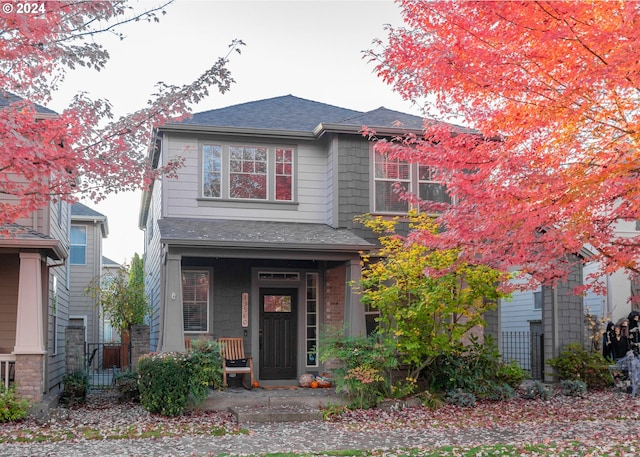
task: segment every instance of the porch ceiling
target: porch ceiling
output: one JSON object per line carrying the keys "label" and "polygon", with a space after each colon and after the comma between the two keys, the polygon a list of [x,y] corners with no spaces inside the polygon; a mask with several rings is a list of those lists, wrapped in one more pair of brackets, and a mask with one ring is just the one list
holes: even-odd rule
{"label": "porch ceiling", "polygon": [[158,222],[162,243],[173,245],[219,247],[245,249],[274,249],[292,251],[310,250],[328,252],[351,252],[368,251],[374,248],[374,245],[345,229],[335,229],[325,224],[294,223],[263,221],[174,218],[162,218]]}

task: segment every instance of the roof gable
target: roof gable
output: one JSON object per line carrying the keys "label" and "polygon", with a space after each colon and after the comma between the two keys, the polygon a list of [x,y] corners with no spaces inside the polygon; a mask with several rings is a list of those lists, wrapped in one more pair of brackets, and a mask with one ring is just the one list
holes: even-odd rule
{"label": "roof gable", "polygon": [[198,113],[183,121],[183,124],[241,128],[300,131],[313,131],[316,126],[323,122],[335,123],[363,114],[358,111],[334,106],[289,95],[245,103]]}

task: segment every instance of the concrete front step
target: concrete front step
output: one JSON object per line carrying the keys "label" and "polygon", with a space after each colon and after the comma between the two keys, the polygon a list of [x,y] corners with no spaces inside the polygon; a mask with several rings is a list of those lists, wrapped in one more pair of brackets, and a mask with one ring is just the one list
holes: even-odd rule
{"label": "concrete front step", "polygon": [[260,388],[250,390],[230,388],[224,391],[212,391],[200,408],[207,410],[228,410],[239,407],[270,407],[274,408],[287,407],[294,407],[319,409],[329,406],[346,404],[346,397],[336,394],[334,389],[278,389],[272,390]]}
{"label": "concrete front step", "polygon": [[253,423],[282,422],[300,422],[307,421],[322,420],[322,411],[318,408],[299,405],[294,406],[242,406],[230,407],[229,409],[236,419],[238,424]]}

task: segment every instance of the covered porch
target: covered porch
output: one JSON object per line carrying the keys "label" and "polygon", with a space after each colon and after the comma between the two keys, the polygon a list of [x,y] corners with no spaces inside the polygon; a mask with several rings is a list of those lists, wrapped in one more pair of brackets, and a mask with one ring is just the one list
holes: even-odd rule
{"label": "covered porch", "polygon": [[58,241],[32,231],[20,231],[18,238],[0,238],[0,381],[5,388],[15,384],[18,394],[33,401],[41,401],[46,392],[47,370],[47,326],[49,315],[50,268],[63,257]]}
{"label": "covered porch", "polygon": [[[322,224],[276,223],[250,221],[189,221],[189,234],[192,238],[185,240],[176,238],[184,221],[164,221],[159,224],[166,250],[164,261],[164,288],[161,300],[159,351],[184,351],[185,337],[193,339],[204,338],[214,340],[223,337],[243,337],[245,350],[252,356],[257,380],[280,382],[296,380],[303,372],[320,373],[324,368],[317,358],[316,346],[322,328],[344,326],[352,334],[364,334],[366,329],[364,309],[351,282],[357,282],[361,276],[360,253],[371,248],[371,244],[345,230],[337,230]],[[206,316],[202,325],[197,320],[198,316]]]}

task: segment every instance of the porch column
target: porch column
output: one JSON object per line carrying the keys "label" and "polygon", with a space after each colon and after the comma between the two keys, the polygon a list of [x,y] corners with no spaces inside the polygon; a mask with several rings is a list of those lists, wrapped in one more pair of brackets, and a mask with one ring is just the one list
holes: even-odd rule
{"label": "porch column", "polygon": [[20,253],[20,266],[18,290],[18,302],[16,324],[16,339],[13,353],[16,357],[15,376],[18,392],[22,396],[33,401],[40,401],[44,391],[44,359],[46,352],[44,342],[44,313],[42,287],[42,261],[39,253]]}
{"label": "porch column", "polygon": [[160,352],[185,352],[184,335],[181,264],[181,255],[167,254],[165,261],[165,286],[163,300],[163,312],[161,325],[162,331]]}
{"label": "porch column", "polygon": [[16,330],[16,342],[13,353],[20,354],[45,354],[44,335],[42,281],[41,258],[39,253],[20,253],[20,267],[18,291],[18,300]]}
{"label": "porch column", "polygon": [[362,336],[366,335],[366,323],[364,311],[364,307],[360,300],[360,296],[355,292],[354,287],[350,286],[350,282],[359,283],[362,272],[359,258],[350,260],[347,263],[346,275],[345,302],[345,319],[349,324],[346,331],[348,336]]}

